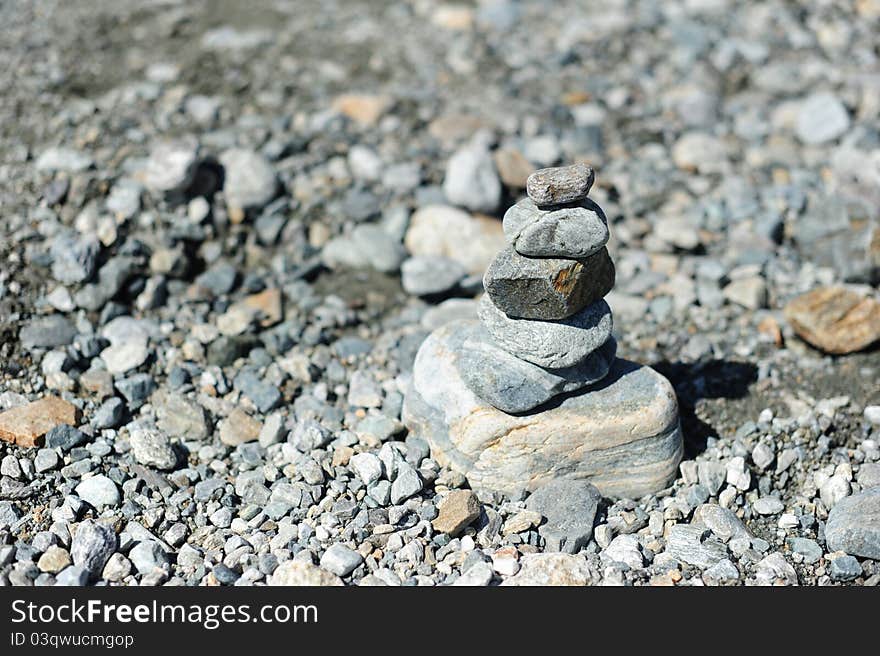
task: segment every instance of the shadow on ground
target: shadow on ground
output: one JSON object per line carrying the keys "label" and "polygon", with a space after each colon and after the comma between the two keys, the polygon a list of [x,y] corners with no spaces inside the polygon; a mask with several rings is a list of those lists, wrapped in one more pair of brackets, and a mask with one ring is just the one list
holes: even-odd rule
{"label": "shadow on ground", "polygon": [[723,360],[712,360],[703,362],[688,363],[661,361],[650,365],[656,370],[668,378],[675,389],[679,402],[686,458],[692,458],[706,448],[707,437],[719,435],[719,430],[698,417],[696,413],[697,404],[704,399],[739,399],[748,395],[750,385],[757,380],[757,367],[751,363]]}

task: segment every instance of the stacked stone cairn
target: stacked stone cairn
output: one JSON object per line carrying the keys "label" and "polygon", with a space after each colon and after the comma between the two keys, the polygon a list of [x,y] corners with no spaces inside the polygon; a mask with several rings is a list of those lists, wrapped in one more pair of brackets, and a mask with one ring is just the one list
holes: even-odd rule
{"label": "stacked stone cairn", "polygon": [[479,304],[479,320],[457,320],[440,327],[424,341],[417,355],[404,407],[404,420],[412,432],[426,437],[435,459],[466,475],[471,487],[516,495],[564,479],[592,482],[607,497],[637,497],[664,488],[674,476],[682,450],[676,397],[668,380],[650,368],[617,358],[611,310],[603,298],[614,286],[615,270],[606,247],[610,232],[602,209],[587,197],[594,181],[593,169],[583,164],[535,171],[527,180],[527,197],[506,211],[502,226],[509,245],[497,255],[484,275],[485,292]]}

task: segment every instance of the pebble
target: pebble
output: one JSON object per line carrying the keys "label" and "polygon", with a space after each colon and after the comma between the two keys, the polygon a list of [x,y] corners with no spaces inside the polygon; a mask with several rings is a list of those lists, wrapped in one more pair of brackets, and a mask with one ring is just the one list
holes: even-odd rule
{"label": "pebble", "polygon": [[683,562],[705,569],[716,564],[728,556],[728,551],[723,542],[712,537],[709,531],[704,527],[681,524],[677,524],[669,528],[666,538],[667,546],[666,553]]}
{"label": "pebble", "polygon": [[517,574],[504,580],[501,586],[586,586],[592,582],[592,575],[586,560],[582,557],[563,553],[551,553],[545,554],[526,554],[520,560],[520,569]]}
{"label": "pebble", "polygon": [[573,202],[580,200],[587,196],[594,182],[595,174],[592,168],[582,163],[578,163],[571,166],[541,169],[533,173],[528,177],[526,188],[529,198],[539,207],[555,206]]}
{"label": "pebble", "polygon": [[41,572],[55,573],[59,572],[72,564],[72,560],[68,551],[61,547],[54,545],[48,548],[40,557],[37,562],[37,566]]}
{"label": "pebble", "polygon": [[336,575],[312,564],[302,561],[289,560],[281,563],[267,579],[268,586],[340,586],[344,585],[341,579]]}
{"label": "pebble", "polygon": [[53,242],[50,251],[52,258],[52,278],[65,285],[71,285],[86,281],[91,278],[97,268],[97,259],[102,246],[94,236],[58,236]]}
{"label": "pebble", "polygon": [[234,148],[221,153],[219,160],[224,169],[224,177],[223,190],[227,205],[232,210],[242,211],[259,210],[272,200],[276,193],[278,186],[275,170],[267,159],[258,153],[242,148]]}
{"label": "pebble", "polygon": [[135,459],[139,464],[161,470],[170,470],[176,466],[178,458],[167,436],[155,427],[140,423],[129,425],[130,442],[133,455]]}
{"label": "pebble", "polygon": [[443,294],[452,291],[466,275],[466,271],[460,263],[450,258],[441,256],[418,256],[407,259],[401,266],[402,284],[405,291],[409,294],[420,296],[431,296]]}
{"label": "pebble", "polygon": [[162,546],[157,541],[148,539],[137,543],[131,550],[128,555],[131,562],[140,574],[153,574],[156,569],[165,569],[169,563],[168,557]]}
{"label": "pebble", "polygon": [[143,182],[148,189],[159,195],[168,195],[181,194],[187,190],[194,181],[198,160],[199,148],[197,142],[190,138],[177,140],[157,141],[151,150],[143,172]]}
{"label": "pebble", "polygon": [[482,507],[475,493],[469,490],[452,490],[446,494],[437,506],[438,515],[432,522],[434,530],[440,533],[446,533],[451,537],[455,537],[470,524],[480,516]]}
{"label": "pebble", "polygon": [[851,488],[849,481],[842,476],[835,474],[827,479],[821,486],[820,491],[820,496],[824,505],[827,509],[831,509],[844,498],[849,495]]}
{"label": "pebble", "polygon": [[60,424],[55,426],[46,433],[44,442],[47,449],[60,449],[65,452],[69,451],[73,448],[87,442],[88,438],[83,432],[67,424]]}
{"label": "pebble", "polygon": [[349,462],[349,466],[358,476],[364,484],[368,486],[381,478],[383,473],[383,465],[381,460],[375,455],[371,453],[362,453],[352,456]]}
{"label": "pebble", "polygon": [[330,269],[345,266],[355,268],[371,268],[384,273],[393,273],[399,270],[406,256],[406,250],[398,240],[381,226],[372,224],[362,224],[355,227],[349,236],[343,236],[332,239],[324,245],[322,252],[322,260]]}
{"label": "pebble", "polygon": [[478,143],[468,145],[455,152],[448,160],[443,185],[443,192],[449,202],[475,212],[492,213],[497,209],[501,199],[502,186],[492,157],[489,151],[484,145]]}
{"label": "pebble", "polygon": [[346,576],[355,570],[363,561],[363,557],[357,552],[338,542],[331,545],[323,554],[320,561],[320,566],[324,569],[340,577]]}
{"label": "pebble", "polygon": [[219,434],[221,442],[230,446],[235,446],[256,440],[259,438],[261,428],[260,423],[248,415],[242,409],[234,408],[227,417],[220,422],[219,430]]}
{"label": "pebble", "polygon": [[423,489],[423,482],[419,474],[412,466],[405,462],[401,462],[396,465],[397,472],[391,486],[391,502],[396,505],[417,494]]}
{"label": "pebble", "polygon": [[549,482],[532,493],[526,501],[526,507],[541,514],[547,520],[539,528],[539,533],[545,540],[547,550],[576,553],[587,544],[592,536],[594,521],[601,495],[594,485],[584,481],[570,480],[562,480]]}
{"label": "pebble", "polygon": [[804,143],[810,145],[822,144],[839,138],[849,130],[850,124],[850,119],[846,109],[838,98],[831,93],[820,92],[812,95],[805,100],[798,111],[796,123],[796,135]]}
{"label": "pebble", "polygon": [[784,505],[777,497],[761,497],[752,504],[753,510],[759,514],[764,515],[773,515],[781,513],[784,509]]}
{"label": "pebble", "polygon": [[84,568],[93,578],[100,574],[111,555],[116,551],[118,544],[118,537],[111,527],[105,524],[91,520],[86,520],[78,524],[72,538],[70,552],[74,564]]}
{"label": "pebble", "polygon": [[102,510],[106,507],[115,507],[119,505],[121,496],[116,484],[111,479],[103,475],[99,474],[85,479],[75,487],[76,494],[82,499],[98,510]]}
{"label": "pebble", "polygon": [[843,551],[851,555],[880,560],[880,487],[872,487],[838,501],[830,511],[825,529],[825,536],[829,549],[836,551]]}
{"label": "pebble", "polygon": [[602,558],[610,562],[620,562],[625,564],[632,569],[639,569],[643,567],[644,563],[644,559],[639,542],[637,537],[633,535],[618,535],[612,539],[611,543],[605,549],[602,553]]}
{"label": "pebble", "polygon": [[857,559],[849,555],[841,554],[835,557],[831,557],[828,568],[829,574],[834,581],[850,581],[855,579],[862,575],[862,568]]}
{"label": "pebble", "polygon": [[773,552],[765,557],[757,563],[756,570],[756,576],[757,582],[761,585],[798,585],[798,580],[797,575],[794,569],[785,559],[781,553],[777,552]]}
{"label": "pebble", "polygon": [[92,167],[94,163],[92,158],[86,154],[74,149],[63,147],[56,147],[45,150],[37,159],[35,163],[36,170],[46,172],[64,171],[73,173],[83,171]]}
{"label": "pebble", "polygon": [[823,557],[823,550],[816,541],[808,538],[797,537],[787,538],[786,543],[790,549],[794,554],[798,554],[802,556],[804,564],[812,564],[817,562]]}
{"label": "pebble", "polygon": [[33,320],[22,328],[19,334],[19,338],[23,346],[28,349],[39,348],[52,348],[70,345],[77,333],[75,328],[64,316],[55,314]]}
{"label": "pebble", "polygon": [[482,275],[498,250],[504,246],[505,240],[502,227],[497,220],[471,215],[460,209],[444,205],[434,204],[419,208],[412,216],[404,240],[405,247],[412,256],[444,256],[458,261],[469,273]]}
{"label": "pebble", "polygon": [[713,565],[707,568],[703,572],[703,579],[716,582],[734,582],[739,580],[740,574],[735,564],[727,558],[723,558]]}

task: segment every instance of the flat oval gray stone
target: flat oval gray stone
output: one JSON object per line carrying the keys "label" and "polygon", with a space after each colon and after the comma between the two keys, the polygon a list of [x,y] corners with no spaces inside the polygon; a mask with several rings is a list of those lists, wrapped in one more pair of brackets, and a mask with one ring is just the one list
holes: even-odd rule
{"label": "flat oval gray stone", "polygon": [[528,319],[555,320],[565,319],[605,296],[613,288],[615,279],[615,268],[605,247],[589,257],[584,259],[530,258],[520,254],[510,245],[497,254],[484,275],[484,288],[496,306],[509,316]]}
{"label": "flat oval gray stone", "polygon": [[880,487],[873,487],[840,500],[830,511],[825,530],[826,543],[831,551],[843,551],[851,555],[880,560]]}
{"label": "flat oval gray stone", "polygon": [[509,317],[495,306],[487,294],[481,298],[478,314],[488,332],[501,347],[516,357],[540,366],[550,368],[561,368],[573,366],[583,361],[610,338],[613,327],[612,311],[604,299],[595,302],[568,318],[556,321],[544,321]]}
{"label": "flat oval gray stone", "polygon": [[601,496],[597,488],[589,482],[581,480],[560,479],[550,482],[530,495],[526,502],[526,509],[540,512],[546,520],[538,527],[539,534],[545,539],[547,550],[564,552],[574,554],[589,542],[592,535],[595,517]]}
{"label": "flat oval gray stone", "polygon": [[531,174],[527,179],[526,188],[528,196],[539,206],[543,207],[563,204],[573,202],[586,197],[592,186],[595,176],[594,170],[589,165],[578,163],[570,166],[540,169]]}
{"label": "flat oval gray stone", "polygon": [[403,418],[411,433],[428,441],[434,460],[466,476],[472,489],[495,490],[506,494],[533,491],[556,479],[585,480],[595,485],[604,496],[635,498],[663,489],[674,478],[683,452],[676,397],[670,383],[653,369],[617,358],[606,378],[582,393],[568,395],[540,412],[523,415],[510,415],[481,400],[465,383],[458,371],[456,345],[461,325],[455,321],[438,329],[425,340],[416,357],[411,386],[404,399]]}
{"label": "flat oval gray stone", "polygon": [[558,395],[576,390],[601,380],[608,372],[616,352],[616,343],[612,338],[576,366],[551,370],[545,369],[515,357],[500,347],[481,324],[474,322],[459,322],[457,334],[453,337],[457,358],[457,367],[462,380],[480,398],[491,405],[507,413],[524,413],[546,403]]}
{"label": "flat oval gray stone", "polygon": [[532,257],[581,258],[588,257],[601,249],[609,239],[607,219],[599,206],[588,199],[574,206],[548,211],[539,209],[530,198],[526,198],[514,205],[505,213],[503,224],[505,235],[518,253]]}

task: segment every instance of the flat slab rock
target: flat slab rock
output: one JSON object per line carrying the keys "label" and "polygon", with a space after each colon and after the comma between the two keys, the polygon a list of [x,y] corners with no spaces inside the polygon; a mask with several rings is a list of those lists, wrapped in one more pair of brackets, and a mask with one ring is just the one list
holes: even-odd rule
{"label": "flat slab rock", "polygon": [[14,407],[0,414],[0,440],[10,442],[23,447],[32,447],[37,446],[41,438],[53,428],[61,424],[76,426],[80,418],[80,412],[77,407],[59,397],[48,396],[22,406]]}
{"label": "flat slab rock", "polygon": [[800,337],[815,347],[832,354],[845,354],[862,350],[880,339],[880,302],[843,287],[820,287],[795,298],[787,304],[784,311],[786,318]]}
{"label": "flat slab rock", "polygon": [[448,337],[455,324],[448,324],[428,336],[416,358],[411,385],[405,398],[403,420],[413,433],[428,440],[434,459],[466,476],[472,489],[486,489],[514,495],[524,490],[533,491],[556,479],[584,480],[595,485],[604,496],[637,498],[664,488],[674,477],[683,451],[676,396],[668,380],[649,367],[617,358],[604,381],[579,393],[568,395],[540,412],[519,416],[506,413],[479,399],[462,380],[449,349]]}
{"label": "flat slab rock", "polygon": [[607,375],[616,354],[616,342],[611,338],[575,366],[556,369],[546,369],[517,358],[504,349],[491,338],[484,326],[474,321],[460,321],[452,324],[448,331],[444,333],[445,349],[465,384],[481,399],[504,412],[513,413],[524,413],[544,404],[561,394],[576,390],[599,381]]}
{"label": "flat slab rock", "polygon": [[613,330],[613,319],[610,307],[604,300],[599,300],[568,318],[556,321],[544,321],[509,317],[495,306],[488,295],[483,295],[479,305],[478,316],[489,333],[504,349],[516,357],[542,367],[553,368],[571,367],[583,361],[610,338]]}
{"label": "flat slab rock", "polygon": [[615,268],[605,246],[588,258],[578,259],[550,258],[530,258],[519,254],[511,245],[498,253],[487,269],[483,279],[485,289],[496,306],[511,317],[545,320],[565,319],[605,296],[613,288],[615,280]]}

